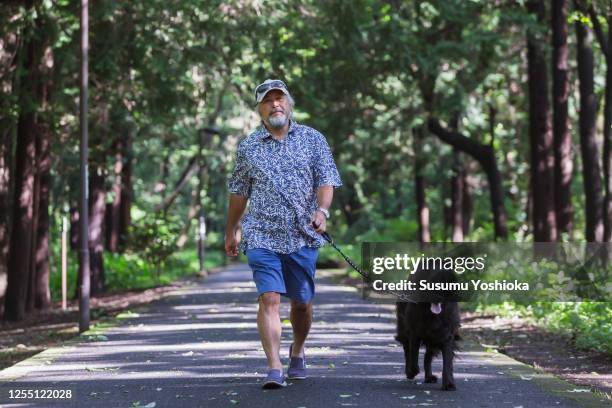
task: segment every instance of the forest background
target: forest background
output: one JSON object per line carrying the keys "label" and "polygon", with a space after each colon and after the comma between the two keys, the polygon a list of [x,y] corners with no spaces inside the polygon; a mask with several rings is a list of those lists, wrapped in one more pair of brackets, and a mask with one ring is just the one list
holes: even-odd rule
{"label": "forest background", "polygon": [[[333,150],[345,186],[336,191],[329,230],[356,257],[360,241],[393,241],[612,242],[612,54],[612,6],[608,0],[492,0],[220,1],[90,1],[90,97],[89,234],[93,294],[158,285],[199,271],[196,245],[205,225],[206,268],[226,263],[222,250],[227,201],[227,182],[238,141],[260,124],[253,105],[255,85],[269,77],[286,80],[296,101],[295,119],[322,131]],[[3,1],[0,12],[0,315],[11,322],[50,307],[60,294],[60,240],[64,218],[70,222],[69,292],[76,295],[78,260],[79,134],[78,129],[79,3],[66,0]],[[502,309],[534,318],[550,328],[572,333],[579,346],[612,351],[612,311],[608,302],[584,302],[504,305]],[[321,264],[333,262],[338,257],[328,248],[321,253]],[[601,290],[609,290],[610,281],[603,281]]]}

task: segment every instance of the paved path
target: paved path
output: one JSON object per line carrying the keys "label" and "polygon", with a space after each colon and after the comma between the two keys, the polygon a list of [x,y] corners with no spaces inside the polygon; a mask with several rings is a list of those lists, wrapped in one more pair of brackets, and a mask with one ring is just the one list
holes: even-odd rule
{"label": "paved path", "polygon": [[[403,375],[403,351],[394,340],[394,315],[391,306],[362,301],[354,288],[333,284],[330,278],[319,278],[315,309],[315,321],[306,348],[310,379],[290,383],[286,389],[262,391],[259,383],[265,370],[264,355],[259,343],[255,321],[256,312],[255,293],[248,269],[243,265],[236,265],[211,276],[201,284],[185,287],[108,330],[98,340],[50,350],[0,373],[0,403],[2,407],[25,406],[100,407],[289,407],[420,407],[581,407],[573,398],[588,395],[587,404],[596,399],[581,390],[565,387],[557,380],[543,376],[504,356],[489,353],[470,343],[464,345],[455,366],[458,392],[441,392],[438,384],[422,384],[422,374],[418,383],[408,382]],[[70,389],[73,399],[22,400],[9,399],[9,390]],[[282,352],[286,358],[292,330],[287,322],[284,326]],[[288,317],[287,302],[283,301],[282,318]],[[434,372],[440,372],[440,359],[434,362]]]}

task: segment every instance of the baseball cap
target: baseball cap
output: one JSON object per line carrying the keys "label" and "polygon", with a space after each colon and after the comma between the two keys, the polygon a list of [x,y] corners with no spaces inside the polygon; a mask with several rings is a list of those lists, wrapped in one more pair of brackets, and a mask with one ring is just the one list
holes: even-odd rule
{"label": "baseball cap", "polygon": [[290,96],[290,94],[286,84],[282,81],[277,79],[266,79],[263,83],[259,84],[255,89],[256,103],[260,103],[263,99],[267,93],[273,90],[278,90],[282,91],[285,95]]}

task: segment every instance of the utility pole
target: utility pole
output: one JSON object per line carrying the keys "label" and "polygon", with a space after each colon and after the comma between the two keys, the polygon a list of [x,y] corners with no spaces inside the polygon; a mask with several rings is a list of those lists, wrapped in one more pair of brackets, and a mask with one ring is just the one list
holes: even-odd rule
{"label": "utility pole", "polygon": [[80,27],[80,182],[81,186],[79,226],[80,228],[80,253],[79,272],[80,276],[79,301],[79,332],[83,332],[89,330],[90,318],[90,263],[88,243],[89,238],[88,227],[88,134],[88,50],[89,46],[88,35],[88,0],[81,0]]}

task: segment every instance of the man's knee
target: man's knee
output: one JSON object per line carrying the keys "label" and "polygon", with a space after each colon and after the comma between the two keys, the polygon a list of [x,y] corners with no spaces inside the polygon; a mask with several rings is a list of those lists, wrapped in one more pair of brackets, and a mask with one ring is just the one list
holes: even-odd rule
{"label": "man's knee", "polygon": [[266,292],[259,296],[259,301],[260,307],[267,311],[274,311],[279,309],[280,305],[280,294],[275,292]]}
{"label": "man's knee", "polygon": [[292,311],[294,311],[298,313],[308,313],[312,308],[312,304],[310,303],[300,303],[293,301],[291,303],[291,307]]}

